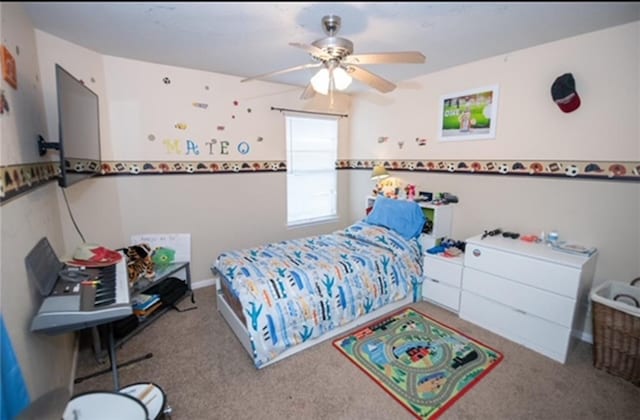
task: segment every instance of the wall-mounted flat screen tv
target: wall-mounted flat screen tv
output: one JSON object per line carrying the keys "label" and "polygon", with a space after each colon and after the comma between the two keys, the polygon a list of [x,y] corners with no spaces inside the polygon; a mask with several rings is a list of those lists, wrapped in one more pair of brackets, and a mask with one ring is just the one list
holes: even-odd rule
{"label": "wall-mounted flat screen tv", "polygon": [[99,116],[99,96],[77,79],[56,63],[56,76],[59,129],[59,150],[61,174],[59,180],[59,184],[63,189],[99,173],[101,165],[100,131]]}

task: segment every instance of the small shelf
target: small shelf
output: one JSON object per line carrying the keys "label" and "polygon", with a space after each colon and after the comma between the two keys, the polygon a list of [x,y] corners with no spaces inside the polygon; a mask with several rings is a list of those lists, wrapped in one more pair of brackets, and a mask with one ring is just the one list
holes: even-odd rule
{"label": "small shelf", "polygon": [[[190,262],[171,263],[165,267],[157,268],[155,277],[152,279],[138,279],[129,290],[131,300],[136,296],[143,293],[153,287],[170,277],[175,276],[186,282],[187,288],[185,294],[178,299],[175,303],[180,302],[187,297],[191,296],[191,302],[195,304],[195,298],[191,286]],[[173,307],[163,305],[146,318],[138,321],[137,327],[125,335],[119,337],[115,337],[115,348],[120,347],[132,338],[154,322]],[[100,331],[103,328],[94,327],[92,331],[94,356],[100,362],[107,356],[107,349],[103,344],[102,335]],[[179,273],[183,275],[176,275]]]}

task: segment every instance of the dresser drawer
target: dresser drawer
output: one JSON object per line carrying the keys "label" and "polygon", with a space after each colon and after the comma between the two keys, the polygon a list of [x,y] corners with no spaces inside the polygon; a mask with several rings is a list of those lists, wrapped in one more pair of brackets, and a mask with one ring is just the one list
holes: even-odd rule
{"label": "dresser drawer", "polygon": [[565,363],[571,337],[571,330],[529,314],[524,314],[506,306],[464,290],[461,294],[461,300],[459,317],[480,326],[553,359],[561,363]]}
{"label": "dresser drawer", "polygon": [[464,267],[464,273],[463,290],[472,292],[477,295],[499,302],[514,309],[525,312],[569,328],[572,326],[575,305],[575,301],[570,298],[501,278],[469,267]]}
{"label": "dresser drawer", "polygon": [[541,289],[566,296],[576,300],[579,288],[581,271],[576,268],[537,259],[527,256],[498,250],[473,244],[467,244],[465,255],[464,266],[505,278],[510,279]]}
{"label": "dresser drawer", "polygon": [[457,288],[459,288],[461,284],[462,272],[462,258],[457,258],[450,261],[445,257],[430,255],[426,255],[424,258],[424,277],[434,279]]}
{"label": "dresser drawer", "polygon": [[453,287],[434,279],[425,278],[422,287],[422,293],[424,299],[448,308],[457,313],[459,309],[460,289]]}

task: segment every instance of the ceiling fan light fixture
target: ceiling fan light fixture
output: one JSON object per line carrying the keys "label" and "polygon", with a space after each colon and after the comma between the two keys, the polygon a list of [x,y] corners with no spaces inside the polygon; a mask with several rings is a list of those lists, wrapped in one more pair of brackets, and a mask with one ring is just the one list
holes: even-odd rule
{"label": "ceiling fan light fixture", "polygon": [[327,95],[329,91],[329,87],[330,79],[329,71],[325,66],[312,77],[310,81],[315,91],[323,95]]}
{"label": "ceiling fan light fixture", "polygon": [[317,72],[311,79],[311,84],[315,91],[323,95],[327,95],[331,87],[331,77],[333,77],[334,88],[340,91],[344,90],[352,83],[352,78],[345,69],[337,66],[330,69],[324,67]]}
{"label": "ceiling fan light fixture", "polygon": [[350,85],[352,81],[352,77],[348,74],[346,70],[338,66],[333,69],[334,84],[337,90],[342,91],[346,89]]}

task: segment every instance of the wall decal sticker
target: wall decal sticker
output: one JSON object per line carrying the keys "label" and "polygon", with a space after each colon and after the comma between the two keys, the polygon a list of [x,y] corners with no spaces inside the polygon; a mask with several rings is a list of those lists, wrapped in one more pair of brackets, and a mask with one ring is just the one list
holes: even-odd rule
{"label": "wall decal sticker", "polygon": [[235,119],[237,117],[234,115],[232,115],[232,119]]}
{"label": "wall decal sticker", "polygon": [[95,83],[96,81],[94,77],[91,77],[90,80],[92,83]]}
{"label": "wall decal sticker", "polygon": [[177,139],[166,139],[162,141],[167,150],[167,153],[172,154],[183,154],[183,153],[180,147],[180,141]]}
{"label": "wall decal sticker", "polygon": [[208,108],[208,104],[204,103],[197,102],[193,102],[192,105],[197,108],[203,109],[207,109]]}
{"label": "wall decal sticker", "polygon": [[0,115],[5,113],[4,112],[10,113],[9,112],[10,110],[8,101],[5,96],[4,90],[0,90]]}
{"label": "wall decal sticker", "polygon": [[233,103],[234,106],[238,106],[239,104],[240,103],[236,100],[234,100]]}
{"label": "wall decal sticker", "polygon": [[261,142],[263,141],[263,137],[262,136],[258,136],[256,140],[258,141],[256,142]]}
{"label": "wall decal sticker", "polygon": [[187,150],[186,155],[189,155],[192,151],[194,155],[199,155],[200,153],[198,145],[192,140],[188,140],[190,139],[186,140],[187,146]]}
{"label": "wall decal sticker", "polygon": [[247,108],[247,113],[251,113],[252,111],[252,109],[251,108]]}
{"label": "wall decal sticker", "polygon": [[205,90],[210,90],[210,87],[207,85],[204,86]]}
{"label": "wall decal sticker", "polygon": [[155,141],[156,138],[154,134],[149,134],[147,137],[148,140],[151,141]]}
{"label": "wall decal sticker", "polygon": [[175,123],[174,127],[180,130],[184,130],[187,129],[187,124],[182,122],[177,122],[179,123]]}
{"label": "wall decal sticker", "polygon": [[404,145],[404,141],[398,141],[398,144],[397,142],[399,149],[402,149]]}
{"label": "wall decal sticker", "polygon": [[427,139],[425,138],[416,138],[415,140],[419,147],[420,146],[425,146],[427,142]]}
{"label": "wall decal sticker", "polygon": [[239,143],[237,147],[238,152],[244,155],[248,154],[250,150],[250,146],[249,145],[246,141],[243,141]]}
{"label": "wall decal sticker", "polygon": [[7,48],[3,45],[0,47],[1,63],[3,78],[9,85],[15,89],[17,89],[17,73],[15,60]]}
{"label": "wall decal sticker", "polygon": [[218,125],[217,128],[218,131],[223,131],[225,130],[225,126]]}
{"label": "wall decal sticker", "polygon": [[164,84],[170,84],[171,82],[171,81],[169,77],[165,77],[162,79]]}
{"label": "wall decal sticker", "polygon": [[16,55],[20,55],[20,49],[18,45],[17,44],[15,48],[16,54]]}
{"label": "wall decal sticker", "polygon": [[383,143],[387,141],[388,141],[388,139],[390,138],[386,137],[380,136],[382,137],[378,137],[377,142],[379,143]]}

